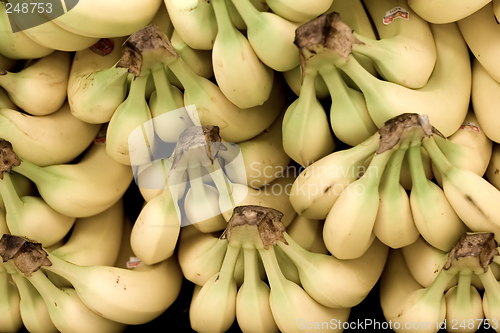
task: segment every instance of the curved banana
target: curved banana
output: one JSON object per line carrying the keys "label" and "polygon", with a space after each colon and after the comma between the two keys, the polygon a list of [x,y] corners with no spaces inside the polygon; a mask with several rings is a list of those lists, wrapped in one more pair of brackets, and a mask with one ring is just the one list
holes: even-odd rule
{"label": "curved banana", "polygon": [[485,174],[488,181],[498,189],[500,190],[500,145],[498,144],[494,144],[493,146],[492,155],[487,169]]}
{"label": "curved banana", "polygon": [[80,120],[73,116],[68,103],[65,103],[59,110],[49,115],[43,116],[31,116],[12,109],[4,109],[0,110],[0,126],[2,138],[12,143],[17,155],[22,158],[40,166],[44,166],[56,164],[67,163],[73,160],[78,156],[91,144],[99,130],[100,125],[90,124]]}
{"label": "curved banana", "polygon": [[28,38],[32,39],[36,43],[48,48],[67,52],[71,52],[81,50],[91,46],[99,40],[99,38],[82,36],[68,31],[59,26],[52,21],[48,20],[46,16],[38,10],[30,11],[28,18],[25,12],[16,12],[15,10],[10,13],[9,18],[14,20],[16,24]]}
{"label": "curved banana", "polygon": [[403,159],[406,154],[410,144],[411,137],[402,138],[401,146],[391,157],[388,163],[387,168],[382,175],[379,188],[380,203],[373,229],[374,233],[378,239],[391,248],[400,248],[414,243],[420,234],[414,222],[410,203],[410,199],[406,191],[400,183],[400,172]]}
{"label": "curved banana", "polygon": [[266,0],[267,4],[273,12],[286,19],[290,21],[297,22],[305,22],[315,18],[320,15],[327,11],[331,5],[333,1],[331,0],[316,0],[312,1],[296,0]]}
{"label": "curved banana", "polygon": [[31,239],[35,239],[46,246],[51,246],[63,239],[68,233],[73,226],[75,218],[64,215],[51,208],[43,199],[37,196],[19,196],[9,174],[4,172],[0,181],[0,190],[5,207],[6,213],[6,222],[11,234],[24,236]]}
{"label": "curved banana", "polygon": [[274,13],[259,11],[251,2],[251,0],[233,0],[228,3],[233,3],[245,22],[246,26],[248,41],[259,58],[265,65],[277,71],[282,72],[291,70],[299,65],[299,54],[297,46],[294,43],[295,31],[299,24],[289,21]]}
{"label": "curved banana", "polygon": [[368,139],[354,147],[338,151],[328,155],[304,169],[298,176],[294,182],[290,194],[290,202],[297,213],[302,216],[313,219],[324,219],[337,199],[347,186],[358,179],[364,171],[362,167],[364,161],[377,150],[380,140],[380,134],[377,132]]}
{"label": "curved banana", "polygon": [[283,109],[286,101],[284,91],[284,82],[277,77],[275,77],[273,89],[268,100],[262,105],[247,109],[241,109],[234,105],[226,98],[217,85],[193,72],[181,58],[177,58],[167,65],[176,76],[182,84],[184,88],[184,104],[189,115],[194,124],[199,125],[214,125],[220,127],[220,135],[222,139],[228,142],[236,143],[248,140],[258,135],[276,120]]}
{"label": "curved banana", "polygon": [[17,286],[10,281],[9,274],[5,270],[0,268],[0,292],[2,296],[0,299],[0,310],[2,311],[2,315],[0,318],[0,330],[3,332],[18,332],[23,326],[23,324],[20,312],[20,297]]}
{"label": "curved banana", "polygon": [[24,175],[35,183],[42,198],[55,210],[67,216],[76,217],[88,217],[102,212],[117,202],[124,194],[133,178],[133,174],[131,168],[116,162],[107,155],[105,144],[94,143],[77,164],[62,164],[40,167],[24,159],[19,166],[14,167],[15,171]]}
{"label": "curved banana", "polygon": [[43,298],[33,285],[25,278],[19,274],[12,274],[11,276],[18,289],[20,296],[20,313],[24,327],[30,332],[37,333],[55,333],[59,332],[52,321],[49,314],[47,306]]}
{"label": "curved banana", "polygon": [[436,24],[441,24],[454,22],[462,19],[474,14],[476,12],[481,8],[491,2],[491,0],[482,0],[471,3],[466,0],[453,1],[447,0],[432,1],[424,0],[408,0],[408,5],[421,17],[428,22]]}
{"label": "curved banana", "polygon": [[367,104],[368,111],[375,124],[380,127],[389,119],[403,113],[427,114],[433,126],[446,136],[453,134],[460,126],[467,113],[470,101],[471,79],[470,61],[467,46],[460,33],[456,23],[438,25],[434,24],[430,26],[436,44],[437,58],[434,69],[428,81],[422,88],[412,89],[390,82],[381,80],[368,73],[351,54],[346,59],[339,57],[336,66],[345,72],[359,87],[363,93]]}
{"label": "curved banana", "polygon": [[469,231],[468,227],[464,224],[454,210],[442,189],[437,185],[426,178],[422,161],[420,154],[421,150],[421,143],[419,139],[417,142],[412,142],[408,152],[409,156],[410,169],[412,178],[412,188],[410,194],[410,204],[414,222],[419,232],[428,243],[437,248],[446,252],[450,251],[464,233]]}
{"label": "curved banana", "polygon": [[[448,159],[454,166],[472,171],[482,177],[487,169],[492,153],[492,141],[487,137],[479,124],[474,112],[470,109],[461,127],[452,135],[446,139],[439,136],[434,137],[435,141]],[[432,164],[432,172],[440,185],[442,184],[442,178],[437,168]]]}
{"label": "curved banana", "polygon": [[[144,0],[139,3],[133,0],[99,2],[101,1],[87,1],[79,2],[69,11],[65,10],[62,16],[60,11],[54,10],[50,13],[47,11],[43,12],[47,17],[62,28],[75,34],[89,37],[106,38],[125,36],[130,35],[143,28],[151,21],[159,9],[161,4],[161,0]],[[32,0],[33,4],[36,1]]]}
{"label": "curved banana", "polygon": [[471,100],[473,109],[479,126],[487,137],[496,143],[500,143],[500,136],[499,132],[500,126],[500,118],[498,118],[496,110],[498,105],[500,105],[500,100],[498,97],[500,93],[500,83],[494,79],[490,75],[475,57],[472,61],[472,81]]}
{"label": "curved banana", "polygon": [[[204,77],[208,79],[212,78],[214,74],[212,62],[212,50],[201,50],[190,47],[181,37],[177,30],[174,29],[171,38],[171,43],[175,50],[194,72],[200,76]],[[168,73],[172,75],[172,73]]]}
{"label": "curved banana", "polygon": [[74,56],[68,80],[67,95],[72,114],[76,117],[88,123],[104,123],[109,121],[112,115],[117,108],[125,99],[128,91],[126,82],[128,75],[128,70],[125,68],[116,68],[115,65],[121,57],[122,45],[126,39],[125,37],[109,38],[99,40],[94,46],[83,50],[77,51]]}
{"label": "curved banana", "polygon": [[192,0],[188,1],[170,0],[164,0],[169,16],[174,27],[177,31],[182,39],[193,49],[208,50],[212,50],[218,29],[212,4],[208,1]]}
{"label": "curved banana", "polygon": [[333,205],[326,217],[323,234],[324,241],[327,248],[332,255],[339,259],[355,259],[361,257],[367,250],[375,239],[373,228],[376,219],[379,206],[379,188],[380,180],[387,164],[393,153],[399,149],[399,142],[391,148],[380,153],[376,153],[362,177],[348,185],[340,195]]}
{"label": "curved banana", "polygon": [[[500,82],[500,72],[496,65],[496,55],[500,47],[500,43],[497,42],[500,35],[500,29],[493,8],[493,2],[487,1],[485,5],[481,6],[482,8],[476,11],[472,14],[458,21],[457,24],[463,37],[469,48],[484,69],[496,82]],[[483,4],[486,0],[477,2]]]}
{"label": "curved banana", "polygon": [[31,115],[40,116],[48,115],[57,111],[62,107],[66,99],[66,94],[69,74],[71,63],[71,56],[70,52],[55,51],[33,63],[25,69],[15,73],[4,71],[0,73],[0,84],[7,92],[11,100],[20,108]]}
{"label": "curved banana", "polygon": [[[304,289],[311,297],[324,306],[331,308],[349,308],[361,303],[366,296],[375,285],[381,274],[387,258],[388,251],[388,247],[376,239],[367,251],[360,258],[349,260],[339,260],[331,255],[318,254],[306,250],[298,245],[287,233],[283,233],[288,243],[278,242],[278,247],[291,259],[298,269],[300,281]],[[330,283],[334,280],[335,284]]]}
{"label": "curved banana", "polygon": [[5,56],[12,59],[38,59],[46,56],[55,51],[54,49],[45,47],[33,41],[27,36],[17,27],[17,32],[14,33],[11,24],[15,24],[15,22],[11,23],[8,16],[6,6],[6,2],[2,2],[0,5],[0,31],[1,35],[0,40],[0,53]]}
{"label": "curved banana", "polygon": [[267,332],[271,333],[279,331],[275,321],[273,317],[269,302],[270,288],[260,277],[258,261],[259,257],[256,249],[251,247],[247,248],[243,247],[242,251],[244,256],[244,282],[237,291],[236,306],[236,318],[239,326],[242,332],[249,333]]}
{"label": "curved banana", "polygon": [[382,1],[364,0],[363,2],[378,32],[379,40],[367,37],[354,30],[354,36],[363,43],[353,45],[353,52],[362,54],[372,59],[379,74],[388,81],[410,88],[421,88],[427,84],[436,63],[437,53],[433,35],[428,23],[409,8],[406,0],[386,0]]}
{"label": "curved banana", "polygon": [[233,24],[230,18],[226,4],[226,0],[212,0],[211,3],[215,13],[218,27],[218,31],[213,45],[212,54],[212,60],[214,75],[217,83],[221,91],[229,101],[238,107],[244,109],[262,105],[269,97],[273,87],[274,71],[262,63],[258,56],[247,39]]}

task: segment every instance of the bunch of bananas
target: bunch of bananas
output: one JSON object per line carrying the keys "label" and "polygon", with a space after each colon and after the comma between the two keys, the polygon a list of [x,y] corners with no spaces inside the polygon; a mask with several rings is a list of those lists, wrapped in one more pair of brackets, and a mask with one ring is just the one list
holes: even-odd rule
{"label": "bunch of bananas", "polygon": [[[197,332],[328,332],[355,328],[349,317],[372,294],[387,326],[397,332],[473,332],[484,327],[500,332],[500,209],[500,70],[496,56],[500,47],[500,0],[480,0],[473,4],[463,0],[141,0],[70,0],[38,3],[34,0],[0,0],[0,309],[0,332],[123,332],[161,317],[180,297],[189,300],[188,325]],[[180,291],[188,283],[193,289]]]}

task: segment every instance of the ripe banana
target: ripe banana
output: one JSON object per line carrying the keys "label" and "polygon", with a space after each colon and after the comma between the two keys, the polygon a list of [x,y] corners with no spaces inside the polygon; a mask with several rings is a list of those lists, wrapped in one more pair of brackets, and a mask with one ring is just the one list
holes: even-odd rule
{"label": "ripe banana", "polygon": [[421,17],[428,22],[436,24],[443,24],[457,21],[472,15],[486,5],[492,1],[490,0],[483,0],[472,3],[463,0],[457,1],[441,0],[437,1],[419,0],[408,0],[409,6]]}
{"label": "ripe banana", "polygon": [[338,151],[324,157],[306,168],[298,176],[294,182],[290,194],[290,201],[295,211],[302,216],[313,219],[324,219],[337,199],[347,186],[359,178],[364,171],[362,165],[366,158],[374,153],[378,148],[380,141],[380,134],[377,132],[368,139],[354,147]]}
{"label": "ripe banana", "polygon": [[[452,135],[446,139],[439,136],[434,137],[435,141],[448,159],[453,165],[459,168],[467,169],[482,177],[487,169],[492,153],[492,141],[487,137],[482,129],[479,125],[474,112],[470,109],[461,127]],[[437,168],[432,164],[432,172],[440,185],[442,185],[442,178]]]}
{"label": "ripe banana", "polygon": [[296,162],[303,166],[308,166],[316,161],[333,152],[336,146],[336,143],[330,128],[325,110],[316,97],[315,88],[315,78],[319,70],[312,63],[311,66],[305,65],[304,74],[299,96],[287,109],[283,120],[282,131],[282,139],[284,151]]}
{"label": "ripe banana", "polygon": [[116,109],[125,99],[128,91],[126,80],[128,76],[128,70],[125,68],[117,68],[115,65],[121,57],[122,45],[126,37],[118,37],[109,39],[101,39],[92,47],[76,52],[72,64],[68,80],[67,95],[72,114],[76,117],[86,122],[98,124],[108,122]]}
{"label": "ripe banana", "polygon": [[0,71],[0,84],[7,92],[11,100],[22,110],[32,115],[39,116],[48,115],[57,111],[62,107],[66,99],[66,93],[72,56],[69,52],[56,51],[32,63],[26,68],[16,73],[4,71]]}
{"label": "ripe banana", "polygon": [[238,107],[244,109],[262,105],[269,97],[273,87],[274,71],[263,64],[247,39],[233,24],[230,18],[226,4],[226,0],[212,0],[211,3],[215,12],[218,28],[212,51],[212,62],[215,79],[221,91],[229,101]]}
{"label": "ripe banana", "polygon": [[376,153],[362,177],[351,183],[342,192],[331,208],[326,217],[323,234],[324,241],[327,248],[332,255],[339,259],[355,259],[361,257],[367,250],[375,239],[375,235],[373,229],[379,206],[379,183],[387,164],[393,153],[399,149],[400,141],[392,147],[381,152]]}
{"label": "ripe banana", "polygon": [[[500,35],[500,28],[496,19],[492,1],[487,1],[485,5],[481,6],[482,8],[476,11],[472,14],[458,21],[457,24],[463,37],[469,48],[484,69],[496,82],[500,82],[500,72],[497,67],[496,62],[496,58],[500,45],[497,41]],[[483,3],[487,0],[483,0],[478,3]]]}
{"label": "ripe banana", "polygon": [[500,190],[500,145],[498,144],[494,144],[493,147],[492,156],[485,174],[488,181],[498,189]]}
{"label": "ripe banana", "polygon": [[259,11],[251,2],[251,0],[232,0],[227,3],[233,3],[245,22],[246,26],[248,41],[258,57],[264,64],[276,71],[284,72],[291,70],[299,65],[299,54],[297,46],[294,44],[295,32],[299,24],[289,21],[274,13]]}
{"label": "ripe banana", "polygon": [[417,15],[409,8],[406,0],[386,0],[382,1],[364,0],[363,2],[377,30],[380,39],[378,40],[363,35],[354,30],[354,36],[363,43],[353,45],[352,52],[362,54],[372,59],[379,74],[388,81],[413,89],[424,87],[427,83],[436,63],[437,55],[436,47],[432,33],[428,23]]}
{"label": "ripe banana", "polygon": [[49,19],[64,29],[76,34],[89,37],[106,38],[125,36],[130,35],[143,28],[151,21],[159,9],[161,4],[161,0],[147,0],[139,2],[130,0],[120,1],[108,1],[104,3],[97,0],[91,1],[79,2],[70,10],[59,16],[55,10],[50,13],[46,11],[44,13]]}
{"label": "ripe banana", "polygon": [[9,174],[4,172],[0,184],[0,192],[5,205],[6,215],[6,222],[11,234],[24,236],[38,241],[47,246],[53,245],[63,239],[68,233],[73,226],[76,218],[63,215],[50,207],[43,199],[37,196],[19,196]]}
{"label": "ripe banana", "polygon": [[391,248],[400,248],[414,243],[420,234],[414,222],[412,212],[410,205],[410,199],[406,191],[400,183],[400,174],[402,162],[404,157],[407,153],[411,139],[408,135],[405,135],[398,150],[394,152],[389,161],[386,169],[382,175],[379,188],[380,202],[376,218],[373,229],[374,233],[378,239]]}
{"label": "ripe banana", "polygon": [[189,115],[194,124],[199,125],[214,125],[220,127],[220,135],[222,139],[228,142],[236,143],[248,140],[258,135],[274,122],[279,115],[285,104],[284,91],[284,84],[277,76],[275,79],[273,89],[269,98],[263,105],[247,109],[241,109],[234,105],[226,98],[217,85],[193,72],[181,58],[177,58],[172,62],[167,65],[176,76],[182,84],[184,88],[184,104]]}
{"label": "ripe banana", "polygon": [[44,166],[64,163],[68,163],[76,158],[91,144],[99,130],[100,125],[89,124],[74,117],[71,113],[68,103],[65,103],[59,110],[49,115],[43,116],[31,116],[12,109],[4,109],[0,110],[0,126],[2,138],[11,142],[18,156],[40,166]]}
{"label": "ripe banana", "polygon": [[175,0],[164,0],[169,16],[174,27],[180,35],[181,39],[185,41],[187,45],[194,49],[207,50],[211,50],[218,31],[215,15],[212,4],[208,1],[198,0],[183,1]]}
{"label": "ripe banana", "polygon": [[45,47],[33,41],[27,36],[17,27],[17,32],[14,33],[11,24],[15,24],[15,22],[11,23],[7,13],[6,2],[0,2],[0,31],[1,35],[0,42],[0,53],[5,56],[12,59],[36,59],[44,57],[55,51],[54,49]]}
{"label": "ripe banana", "polygon": [[20,297],[20,313],[24,327],[30,332],[51,333],[57,333],[58,329],[54,325],[50,317],[47,306],[43,298],[33,285],[25,278],[19,274],[12,274],[11,276],[18,289]]}
{"label": "ripe banana", "polygon": [[129,167],[116,162],[107,155],[105,144],[94,143],[77,164],[62,164],[40,167],[24,159],[19,166],[14,167],[14,171],[24,175],[35,183],[42,198],[55,210],[64,215],[74,217],[86,217],[98,214],[109,208],[121,198],[129,186],[133,178],[132,171]]}
{"label": "ripe banana", "polygon": [[498,97],[500,94],[500,83],[494,79],[485,69],[475,57],[472,61],[472,81],[471,100],[473,109],[479,126],[487,137],[496,143],[500,143],[500,119],[497,118],[497,107],[500,103],[500,99]]}
{"label": "ripe banana", "polygon": [[[426,85],[418,89],[410,89],[400,85],[378,79],[365,70],[351,54],[344,59],[339,54],[336,66],[345,72],[359,87],[363,93],[367,104],[368,111],[375,124],[380,127],[390,118],[403,113],[423,113],[427,114],[433,125],[445,136],[450,136],[460,127],[467,112],[470,99],[471,80],[470,61],[467,46],[464,42],[456,23],[438,25],[434,24],[430,26],[436,44],[437,58],[435,67]],[[454,115],[451,119],[449,115]]]}

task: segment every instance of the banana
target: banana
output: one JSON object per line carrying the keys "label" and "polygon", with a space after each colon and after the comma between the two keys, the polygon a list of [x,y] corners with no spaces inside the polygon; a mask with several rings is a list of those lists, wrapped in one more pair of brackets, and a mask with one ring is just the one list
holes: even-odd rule
{"label": "banana", "polygon": [[373,122],[368,112],[365,100],[362,93],[352,88],[348,87],[342,78],[338,69],[334,65],[326,64],[320,68],[319,73],[324,80],[328,88],[332,100],[330,110],[330,123],[333,131],[336,137],[343,142],[351,146],[355,146],[365,140],[376,132],[378,128]]}
{"label": "banana", "polygon": [[68,52],[56,51],[32,63],[26,68],[16,73],[4,71],[0,72],[0,84],[7,92],[11,100],[20,108],[31,115],[40,116],[48,115],[57,111],[62,107],[66,99],[66,93],[71,62],[71,53]]}
{"label": "banana", "polygon": [[[415,290],[398,300],[398,304],[393,304],[394,308],[393,311],[383,310],[386,320],[393,323],[396,332],[401,332],[409,328],[407,323],[419,323],[417,327],[412,327],[416,330],[424,332],[438,332],[439,328],[439,323],[442,323],[446,317],[446,303],[444,293],[446,291],[448,283],[454,278],[456,274],[452,274],[447,271],[442,269],[429,287]],[[398,287],[392,286],[395,290]],[[390,295],[385,297],[391,297]]]}
{"label": "banana", "polygon": [[[470,50],[474,56],[484,69],[496,82],[500,82],[500,72],[496,65],[496,58],[500,45],[497,41],[500,35],[500,28],[496,19],[493,8],[493,4],[490,0],[472,14],[457,21],[458,26],[462,35]],[[483,3],[486,1],[481,1],[478,3]]]}
{"label": "banana", "polygon": [[242,251],[244,255],[244,282],[237,291],[236,306],[236,318],[241,331],[247,333],[252,333],[267,332],[271,333],[279,331],[273,317],[269,302],[270,288],[260,277],[258,261],[259,257],[256,249],[252,247],[244,247]]}
{"label": "banana", "polygon": [[[268,249],[258,248],[259,253],[262,259],[268,279],[270,287],[270,291],[269,302],[273,317],[278,327],[281,332],[302,332],[307,326],[310,330],[311,325],[322,325],[314,327],[314,331],[323,332],[342,331],[342,326],[336,323],[347,321],[351,308],[328,308],[315,301],[307,292],[294,282],[287,280],[283,274],[276,258],[275,249],[275,245]],[[325,328],[324,322],[328,323]]]}
{"label": "banana", "polygon": [[[196,74],[205,78],[209,79],[213,77],[212,52],[211,50],[202,50],[191,48],[181,37],[177,30],[174,30],[171,36],[171,41],[172,45],[176,51],[181,57]],[[169,70],[169,79],[171,75],[175,80],[176,78]],[[177,79],[175,83],[180,83]]]}
{"label": "banana", "polygon": [[[11,173],[10,178],[12,182],[19,197],[30,196],[37,196],[37,190],[35,185],[32,181],[20,174],[16,173]],[[5,210],[5,206],[0,193],[0,208]]]}
{"label": "banana", "polygon": [[496,143],[500,143],[500,136],[499,132],[500,128],[500,119],[498,119],[496,111],[500,101],[498,97],[500,93],[500,83],[494,79],[490,75],[475,57],[472,61],[472,81],[471,100],[473,109],[479,126],[487,137]]}
{"label": "banana", "polygon": [[296,162],[303,166],[307,166],[335,151],[336,143],[331,131],[325,111],[316,97],[315,90],[315,78],[319,70],[313,64],[309,65],[305,65],[304,74],[299,96],[287,109],[283,120],[282,131],[282,139],[284,151]]}
{"label": "banana", "polygon": [[495,16],[497,19],[497,21],[500,16],[500,2],[497,0],[493,0],[492,2],[493,6],[493,10],[495,14]]}
{"label": "banana", "polygon": [[0,109],[11,109],[19,111],[20,110],[19,108],[10,98],[7,91],[3,88],[0,87]]}
{"label": "banana", "polygon": [[[246,30],[247,26],[245,22],[234,3],[231,1],[227,1],[228,10],[232,21],[234,25],[234,26],[240,30]],[[266,2],[264,2],[257,0],[250,0],[251,5],[259,11],[262,12],[267,12],[269,11],[269,7]]]}
{"label": "banana", "polygon": [[484,286],[485,290],[482,301],[482,307],[484,312],[484,316],[488,321],[492,323],[491,327],[493,327],[497,333],[499,330],[497,323],[499,317],[500,309],[498,305],[500,300],[500,288],[499,283],[496,278],[491,269],[489,269],[483,274],[479,274],[479,278]]}
{"label": "banana", "polygon": [[[55,51],[54,49],[45,47],[33,41],[21,31],[14,22],[11,22],[7,13],[6,2],[2,2],[0,5],[0,31],[1,35],[0,42],[0,52],[2,55],[12,59],[36,59],[44,57]],[[12,24],[14,25],[17,32],[13,32]]]}
{"label": "banana", "polygon": [[[183,195],[185,190],[185,181],[181,183],[178,189],[173,187],[173,181],[165,179],[165,187],[162,193],[147,202],[140,212],[134,224],[130,237],[130,243],[133,251],[142,261],[148,265],[155,264],[171,257],[176,247],[181,227],[181,217],[178,206],[177,199]],[[170,166],[162,160],[161,165],[165,170],[170,169]]]}
{"label": "banana", "polygon": [[[48,20],[46,16],[38,10],[28,12],[29,14],[22,12],[16,12],[15,10],[10,13],[9,18],[13,20],[26,36],[35,42],[45,47],[61,51],[70,52],[81,50],[91,46],[99,40],[99,38],[82,36],[68,31],[62,28],[53,22]],[[15,2],[20,3],[17,1],[12,1],[13,6]]]}
{"label": "banana", "polygon": [[[446,139],[439,136],[435,136],[435,141],[446,156],[454,166],[472,171],[482,177],[487,169],[492,153],[492,141],[487,137],[482,129],[478,124],[477,118],[472,110],[469,111],[461,127],[452,135]],[[442,185],[442,177],[436,167],[432,164],[432,172],[440,185]]]}
{"label": "banana", "polygon": [[274,71],[268,67],[264,65],[245,36],[232,24],[226,4],[226,0],[212,0],[211,3],[215,12],[218,28],[212,51],[212,62],[215,79],[221,91],[229,101],[238,107],[244,109],[262,105],[269,97],[273,87]]}
{"label": "banana", "polygon": [[411,244],[415,242],[420,234],[414,222],[410,203],[410,199],[406,191],[400,183],[400,172],[403,159],[406,154],[410,144],[411,137],[405,136],[402,140],[400,148],[394,153],[388,163],[387,168],[382,175],[379,188],[380,203],[373,229],[374,233],[378,239],[391,248],[400,248]]}
{"label": "banana", "polygon": [[59,110],[49,115],[43,116],[35,116],[27,115],[15,110],[9,109],[4,109],[0,110],[0,126],[2,138],[11,142],[18,156],[35,164],[41,166],[46,166],[55,164],[68,163],[73,160],[78,156],[91,144],[99,130],[100,125],[89,124],[76,118],[72,115],[68,103],[65,103]]}
{"label": "banana", "polygon": [[[413,292],[422,288],[422,287],[413,277],[410,273],[405,263],[401,249],[390,249],[386,265],[380,279],[380,303],[384,317],[388,320],[388,317],[401,311],[401,304],[407,296]],[[437,323],[431,323],[431,325],[435,325]],[[406,328],[410,329],[411,325]]]}
{"label": "banana", "polygon": [[160,263],[153,265],[142,265],[132,269],[124,269],[107,266],[81,266],[70,263],[55,256],[49,256],[53,266],[43,266],[43,270],[49,271],[61,276],[70,282],[85,305],[94,312],[98,312],[104,318],[121,323],[132,325],[144,324],[156,318],[168,308],[178,296],[182,282],[182,273],[175,258],[170,258]]}
{"label": "banana", "polygon": [[128,75],[128,70],[125,68],[117,68],[115,65],[121,57],[122,45],[126,38],[124,37],[119,37],[108,39],[101,39],[92,47],[82,50],[76,52],[72,64],[68,80],[67,95],[72,114],[76,117],[86,122],[98,124],[108,122],[116,109],[125,99],[128,91],[126,82]]}
{"label": "banana", "polygon": [[298,215],[297,214],[286,230],[288,235],[299,245],[306,250],[310,252],[324,254],[329,253],[324,244],[322,236],[324,221],[320,220],[311,219]]}
{"label": "banana", "polygon": [[493,146],[492,155],[487,169],[485,174],[488,181],[498,189],[500,190],[500,145],[495,143]]}
{"label": "banana", "polygon": [[44,14],[51,20],[62,28],[75,34],[89,37],[104,38],[120,37],[130,35],[143,28],[151,21],[159,9],[161,4],[161,0],[146,0],[139,3],[134,1],[127,0],[125,1],[108,1],[104,3],[99,1],[90,1],[80,2],[72,6],[71,10],[67,11],[68,4],[65,5],[66,9],[62,16],[60,11],[54,10],[51,12],[45,11]]}
{"label": "banana", "polygon": [[234,105],[226,98],[217,85],[193,72],[182,59],[177,58],[172,62],[167,65],[176,76],[182,84],[184,88],[184,104],[189,115],[194,124],[199,125],[214,125],[220,127],[220,135],[222,139],[228,142],[237,143],[251,139],[261,133],[275,121],[285,106],[284,85],[282,81],[275,77],[273,89],[269,98],[263,105],[247,109],[241,109]]}
{"label": "banana", "polygon": [[[244,164],[236,163],[226,163],[224,170],[230,180],[242,184],[246,184],[251,187],[255,188],[259,188],[270,183],[283,174],[289,171],[288,166],[291,159],[284,151],[282,144],[282,123],[284,112],[270,126],[257,136],[249,140],[241,142],[236,145],[226,144],[228,150],[219,152],[219,155],[227,161],[231,161],[233,154],[241,154]],[[244,166],[244,175],[242,170]]]}
{"label": "banana", "polygon": [[177,31],[182,39],[193,49],[208,50],[212,49],[218,30],[216,19],[212,4],[208,1],[198,0],[183,1],[175,0],[164,0],[169,16],[174,27]]}
{"label": "banana", "polygon": [[[381,274],[387,258],[388,251],[388,247],[376,239],[367,251],[360,258],[349,260],[339,260],[331,255],[319,254],[308,251],[303,248],[297,243],[286,233],[283,233],[288,245],[283,242],[278,242],[278,247],[291,259],[298,269],[301,284],[306,292],[316,301],[324,306],[331,308],[350,308],[360,303],[375,285]],[[330,283],[334,280],[335,284]]]}
{"label": "banana", "polygon": [[2,311],[2,315],[0,318],[0,330],[3,332],[18,332],[23,326],[23,324],[20,312],[20,297],[17,286],[10,281],[9,275],[5,269],[0,268],[0,293],[2,296],[0,299],[0,310]]}
{"label": "banana", "polygon": [[475,287],[471,285],[472,274],[458,273],[458,285],[452,287],[445,293],[446,307],[446,322],[452,324],[452,332],[475,332],[479,326],[478,323],[482,321],[484,317],[482,301],[481,296]]}
{"label": "banana", "polygon": [[189,316],[192,329],[198,332],[225,332],[230,328],[235,319],[236,313],[237,286],[234,274],[237,259],[241,248],[229,245],[220,270],[220,271],[213,275],[203,286],[190,305]]}
{"label": "banana", "polygon": [[467,227],[455,212],[442,189],[437,185],[426,178],[420,155],[421,147],[421,142],[418,138],[411,146],[408,151],[410,167],[412,179],[412,188],[410,194],[410,204],[414,222],[419,232],[428,243],[437,248],[446,252],[450,251],[464,233],[468,231]]}
{"label": "banana", "polygon": [[457,1],[442,0],[438,1],[416,0],[408,0],[408,4],[412,10],[413,10],[421,17],[428,22],[436,24],[443,24],[458,21],[472,15],[486,5],[492,1],[490,0],[483,0],[472,3],[463,0]]}
{"label": "banana", "polygon": [[380,136],[378,132],[363,142],[352,148],[337,151],[324,157],[316,162],[305,168],[298,176],[294,182],[290,192],[290,201],[295,211],[302,216],[313,219],[323,219],[325,218],[335,202],[348,185],[357,180],[363,172],[362,165],[366,158],[374,153],[378,148],[380,141]]}
{"label": "banana", "polygon": [[[408,154],[405,154],[402,165],[401,169],[400,180],[401,185],[406,189],[404,190],[410,191],[412,187],[411,173],[409,161]],[[432,180],[434,177],[431,160],[425,149],[422,146],[421,151],[421,155],[424,169],[425,173],[427,179]]]}
{"label": "banana", "polygon": [[178,244],[178,258],[184,277],[197,285],[202,286],[215,274],[220,271],[221,266],[227,249],[227,241],[218,237],[218,233],[202,233],[191,224],[181,229]]}
{"label": "banana", "polygon": [[406,0],[390,0],[386,1],[364,0],[363,2],[376,27],[380,40],[364,36],[355,30],[353,34],[362,43],[353,45],[352,51],[366,56],[372,59],[379,74],[386,80],[408,88],[416,89],[424,87],[429,79],[436,63],[437,56],[436,45],[429,24],[410,9]]}
{"label": "banana", "polygon": [[19,196],[9,174],[4,172],[0,181],[0,190],[5,207],[6,213],[6,222],[11,234],[24,236],[38,241],[47,246],[53,245],[63,239],[68,233],[73,226],[76,218],[63,215],[53,209],[41,198],[37,196]]}
{"label": "banana", "polygon": [[252,4],[250,0],[229,0],[228,4],[232,2],[244,20],[246,27],[248,40],[251,46],[261,61],[266,65],[276,71],[283,72],[291,70],[299,65],[299,54],[298,49],[294,43],[295,31],[299,24],[289,21],[274,13],[260,11]]}
{"label": "banana", "polygon": [[320,15],[327,11],[331,5],[333,1],[331,0],[316,0],[312,1],[294,0],[284,1],[286,0],[266,0],[266,2],[272,11],[278,15],[290,21],[297,22],[305,22],[315,18]]}
{"label": "banana", "polygon": [[386,166],[393,153],[399,149],[400,140],[396,145],[381,152],[376,153],[371,162],[368,168],[361,178],[349,184],[340,195],[333,205],[326,217],[323,234],[324,241],[327,248],[332,255],[339,259],[355,259],[360,257],[365,253],[372,243],[375,238],[373,231],[373,227],[376,219],[379,206],[379,183]]}
{"label": "banana", "polygon": [[[467,48],[456,23],[437,25],[430,25],[431,30],[436,44],[437,58],[434,69],[428,81],[421,89],[410,89],[398,84],[378,79],[365,70],[353,56],[349,55],[344,58],[339,55],[335,65],[347,74],[359,87],[363,93],[366,101],[369,114],[376,125],[380,127],[390,118],[403,113],[417,113],[421,114],[425,111],[434,126],[445,136],[451,136],[460,126],[467,113],[470,100],[471,80],[470,62]],[[449,114],[453,114],[451,120]]]}
{"label": "banana", "polygon": [[[300,64],[293,69],[288,71],[283,72],[282,74],[288,86],[295,94],[298,97],[300,93],[302,82],[302,70]],[[328,98],[329,94],[328,88],[327,88],[326,84],[321,76],[317,75],[315,79],[315,90],[317,99],[322,100]]]}
{"label": "banana", "polygon": [[495,207],[500,204],[500,191],[483,178],[470,170],[458,168],[452,165],[437,145],[432,135],[424,138],[422,144],[426,150],[443,177],[443,187],[444,193],[450,204],[458,216],[472,231],[496,232],[500,231],[500,213]]}
{"label": "banana", "polygon": [[93,216],[77,219],[72,230],[69,238],[66,243],[49,253],[53,255],[65,260],[82,266],[99,265],[112,266],[116,261],[119,254],[120,247],[124,225],[124,211],[123,201],[122,199],[106,210]]}
{"label": "banana", "polygon": [[18,289],[20,296],[20,313],[24,327],[30,332],[35,333],[57,333],[58,329],[54,325],[50,317],[47,306],[43,298],[33,285],[25,278],[21,275],[17,274],[12,274],[11,276]]}
{"label": "banana", "polygon": [[19,166],[14,167],[14,171],[24,175],[35,183],[40,194],[47,204],[60,213],[72,217],[86,217],[98,214],[109,208],[121,198],[129,186],[133,178],[132,171],[129,167],[116,162],[107,155],[105,144],[94,143],[77,164],[62,164],[40,167],[24,159]]}

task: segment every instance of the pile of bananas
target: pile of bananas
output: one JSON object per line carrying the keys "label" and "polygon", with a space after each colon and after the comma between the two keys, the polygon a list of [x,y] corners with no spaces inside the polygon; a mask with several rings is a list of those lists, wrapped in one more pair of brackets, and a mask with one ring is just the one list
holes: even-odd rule
{"label": "pile of bananas", "polygon": [[[398,332],[474,332],[485,327],[500,332],[500,97],[500,0],[350,0],[68,0],[62,1],[0,0],[0,325],[0,332],[124,332],[129,326],[149,323],[164,314],[180,296],[183,283],[192,285],[188,323],[196,332],[225,332],[236,327],[243,332],[322,332],[364,328],[349,320],[353,310],[375,289],[385,321],[380,326]],[[140,207],[135,215],[128,205]],[[132,189],[137,194],[125,200]]]}

